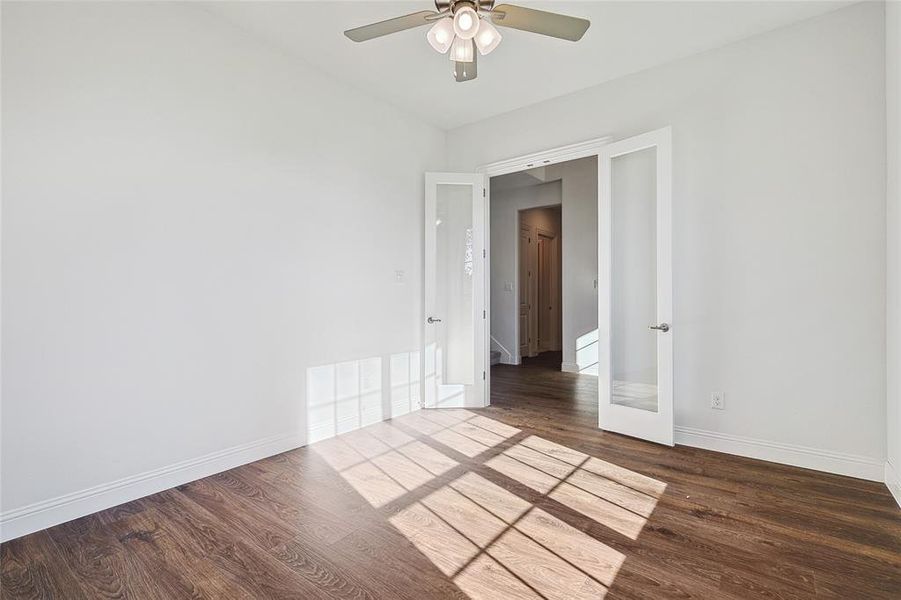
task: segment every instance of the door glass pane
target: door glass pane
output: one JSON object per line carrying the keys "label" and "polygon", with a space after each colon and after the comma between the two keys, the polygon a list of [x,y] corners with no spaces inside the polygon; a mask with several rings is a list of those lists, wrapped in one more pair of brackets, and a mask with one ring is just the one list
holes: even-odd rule
{"label": "door glass pane", "polygon": [[611,347],[612,355],[612,403],[653,412],[658,411],[657,380],[657,331],[648,328],[656,323],[656,148],[650,148],[611,159],[612,225],[612,302],[613,314]]}
{"label": "door glass pane", "polygon": [[435,307],[440,323],[436,323],[436,360],[440,383],[444,386],[440,391],[439,401],[448,399],[448,395],[463,394],[462,385],[473,385],[475,372],[474,355],[473,289],[473,190],[471,185],[438,184],[437,189],[436,214],[436,272]]}

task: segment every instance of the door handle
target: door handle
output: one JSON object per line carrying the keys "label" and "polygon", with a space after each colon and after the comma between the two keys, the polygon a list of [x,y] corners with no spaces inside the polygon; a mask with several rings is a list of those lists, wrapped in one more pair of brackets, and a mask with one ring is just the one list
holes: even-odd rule
{"label": "door handle", "polygon": [[442,321],[441,320],[440,318],[435,318],[430,316],[429,318],[428,316],[427,322],[430,324],[438,323]]}
{"label": "door handle", "polygon": [[651,325],[650,324],[649,329],[653,330],[657,330],[662,332],[665,333],[669,331],[670,329],[670,325],[666,323],[662,323],[658,325]]}

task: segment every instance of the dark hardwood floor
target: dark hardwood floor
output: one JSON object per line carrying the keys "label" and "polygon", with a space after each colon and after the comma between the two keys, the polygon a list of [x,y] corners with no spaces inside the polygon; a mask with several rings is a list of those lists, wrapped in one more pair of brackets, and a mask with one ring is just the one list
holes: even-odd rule
{"label": "dark hardwood floor", "polygon": [[549,369],[557,358],[543,355],[519,367],[499,365],[492,369],[492,406],[486,409],[419,412],[216,475],[3,544],[0,553],[3,598],[353,598],[358,599],[499,598],[693,598],[872,599],[901,597],[901,512],[881,484],[681,447],[667,448],[596,430],[596,379]]}

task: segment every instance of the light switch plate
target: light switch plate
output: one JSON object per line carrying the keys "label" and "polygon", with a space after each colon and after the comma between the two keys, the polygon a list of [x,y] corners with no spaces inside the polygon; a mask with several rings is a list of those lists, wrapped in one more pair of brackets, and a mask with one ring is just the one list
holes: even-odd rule
{"label": "light switch plate", "polygon": [[504,291],[511,292],[513,291],[513,283],[511,282],[505,282],[504,285]]}
{"label": "light switch plate", "polygon": [[404,283],[405,279],[405,272],[402,270],[396,270],[395,273],[395,282],[399,284],[400,284]]}

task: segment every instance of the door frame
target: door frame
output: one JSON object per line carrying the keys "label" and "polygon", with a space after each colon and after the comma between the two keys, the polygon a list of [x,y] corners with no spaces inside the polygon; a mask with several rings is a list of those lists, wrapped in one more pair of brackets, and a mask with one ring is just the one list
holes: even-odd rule
{"label": "door frame", "polygon": [[[613,136],[604,136],[573,144],[561,146],[542,151],[519,156],[482,165],[476,168],[475,172],[484,175],[486,179],[486,201],[485,205],[486,221],[484,246],[488,257],[485,262],[485,308],[486,312],[485,333],[485,370],[486,374],[484,395],[486,407],[491,401],[491,380],[490,357],[491,335],[490,260],[491,253],[490,238],[490,209],[491,205],[490,178],[493,177],[593,156],[599,157],[602,148],[613,141]],[[601,186],[601,177],[599,168],[598,185]],[[563,309],[561,292],[561,319]],[[514,285],[517,294],[519,289]],[[562,327],[560,333],[562,343]],[[518,354],[518,345],[515,350]]]}

